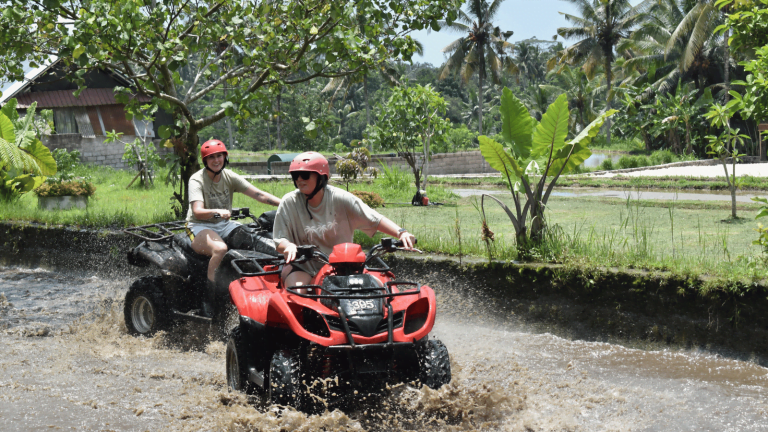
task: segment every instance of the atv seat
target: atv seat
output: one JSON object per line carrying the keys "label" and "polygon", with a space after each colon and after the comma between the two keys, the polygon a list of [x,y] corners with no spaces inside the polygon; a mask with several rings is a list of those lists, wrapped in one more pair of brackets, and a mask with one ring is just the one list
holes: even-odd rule
{"label": "atv seat", "polygon": [[210,257],[196,253],[191,246],[192,242],[189,237],[186,233],[182,232],[173,236],[173,241],[176,245],[180,247],[185,254],[194,258],[201,261],[209,261]]}

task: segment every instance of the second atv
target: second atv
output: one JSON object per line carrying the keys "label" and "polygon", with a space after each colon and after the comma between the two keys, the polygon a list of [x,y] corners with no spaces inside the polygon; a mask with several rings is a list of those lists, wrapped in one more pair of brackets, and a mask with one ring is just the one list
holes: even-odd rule
{"label": "second atv", "polygon": [[144,240],[128,253],[129,264],[142,267],[154,267],[160,275],[142,277],[135,281],[126,293],[124,311],[126,327],[132,335],[150,335],[159,330],[167,329],[175,322],[189,320],[205,323],[224,324],[232,311],[232,304],[229,297],[229,284],[239,276],[229,263],[238,259],[268,259],[277,256],[272,234],[275,211],[266,212],[257,218],[250,214],[249,208],[232,209],[232,220],[251,218],[252,222],[238,227],[224,239],[230,248],[215,274],[216,287],[213,316],[205,316],[202,312],[202,300],[206,298],[207,282],[206,274],[210,257],[197,254],[192,250],[190,237],[185,233],[185,221],[160,223],[124,229],[126,233]]}
{"label": "second atv", "polygon": [[380,254],[402,250],[402,242],[386,237],[366,254],[359,245],[350,243],[337,245],[328,257],[311,246],[300,246],[297,264],[313,259],[325,264],[309,285],[284,287],[280,274],[285,261],[281,258],[248,258],[232,260],[230,264],[241,275],[229,287],[231,297],[240,315],[240,324],[231,332],[226,351],[227,386],[232,390],[263,394],[269,402],[311,412],[317,410],[318,400],[333,404],[359,392],[375,392],[388,383],[418,381],[432,388],[438,388],[451,381],[451,370],[447,349],[439,340],[428,338],[436,317],[435,293],[430,287],[414,282],[396,279],[390,268],[379,258]]}

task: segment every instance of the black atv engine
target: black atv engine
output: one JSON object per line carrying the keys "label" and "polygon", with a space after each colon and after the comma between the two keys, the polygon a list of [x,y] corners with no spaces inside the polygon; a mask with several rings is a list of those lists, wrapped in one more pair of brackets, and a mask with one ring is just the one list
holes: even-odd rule
{"label": "black atv engine", "polygon": [[[331,309],[338,311],[342,316],[346,316],[350,332],[367,337],[373,336],[386,330],[386,321],[384,317],[384,298],[369,298],[373,294],[385,294],[385,287],[379,280],[368,274],[358,274],[348,276],[327,276],[322,283],[324,289],[335,294],[356,297],[352,299],[321,299],[322,304]],[[337,317],[326,317],[329,325],[343,331],[343,325]]]}

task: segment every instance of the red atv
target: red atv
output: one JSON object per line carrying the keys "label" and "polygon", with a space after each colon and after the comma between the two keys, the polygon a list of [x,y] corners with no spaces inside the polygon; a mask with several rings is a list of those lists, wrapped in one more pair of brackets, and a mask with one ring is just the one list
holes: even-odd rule
{"label": "red atv", "polygon": [[240,324],[231,332],[226,351],[227,382],[230,389],[265,395],[269,403],[292,406],[300,410],[315,411],[318,399],[335,404],[362,392],[375,393],[389,383],[416,381],[436,389],[452,379],[448,351],[439,340],[428,337],[434,325],[436,309],[435,293],[430,287],[413,282],[397,280],[390,269],[380,258],[380,254],[402,250],[402,242],[386,237],[366,254],[358,244],[348,243],[337,245],[328,257],[313,246],[300,247],[296,263],[318,260],[325,264],[314,278],[311,285],[284,287],[280,274],[285,261],[281,258],[252,258],[233,260],[232,265],[242,277],[230,283],[231,298],[240,313]]}

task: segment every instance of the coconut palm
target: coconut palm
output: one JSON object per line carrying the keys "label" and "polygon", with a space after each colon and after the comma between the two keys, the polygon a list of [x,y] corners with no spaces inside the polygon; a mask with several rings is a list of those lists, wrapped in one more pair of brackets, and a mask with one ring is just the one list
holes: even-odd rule
{"label": "coconut palm", "polygon": [[[642,8],[647,7],[647,3],[654,0],[645,0],[636,8],[632,6],[628,0],[562,0],[575,4],[581,16],[562,13],[568,22],[573,23],[574,27],[566,27],[558,28],[558,35],[568,39],[578,39],[580,40],[566,49],[560,61],[574,64],[584,62],[584,70],[590,79],[594,76],[599,66],[603,66],[607,85],[606,109],[610,109],[612,78],[612,65],[616,57],[613,49],[621,40],[627,37],[643,18]],[[606,125],[607,141],[610,145],[610,118]]]}
{"label": "coconut palm", "polygon": [[[450,54],[438,78],[444,79],[453,73],[459,73],[465,83],[477,72],[479,89],[478,94],[484,94],[484,86],[488,70],[490,70],[493,84],[501,85],[501,72],[517,73],[518,69],[510,56],[514,46],[506,40],[514,33],[510,31],[503,31],[497,26],[493,26],[492,21],[495,17],[503,0],[495,0],[490,3],[484,0],[467,0],[467,11],[460,10],[458,19],[452,23],[440,22],[441,26],[456,31],[466,34],[445,47],[442,51]],[[477,111],[479,132],[483,134],[483,98],[478,98],[479,106]]]}
{"label": "coconut palm", "polygon": [[549,72],[546,77],[548,84],[539,85],[543,90],[555,96],[565,92],[568,96],[569,108],[573,111],[572,132],[577,133],[593,121],[598,115],[598,110],[597,102],[605,88],[601,84],[604,74],[597,74],[590,80],[581,68],[564,65],[563,67]]}
{"label": "coconut palm", "polygon": [[[624,65],[626,71],[640,72],[632,85],[649,85],[649,91],[643,95],[646,100],[653,96],[650,92],[664,94],[673,91],[679,80],[685,82],[692,81],[700,92],[705,87],[715,83],[706,81],[719,74],[711,69],[724,62],[720,53],[721,38],[714,33],[714,29],[719,20],[717,16],[707,13],[705,8],[699,3],[692,0],[656,0],[648,10],[644,22],[630,37],[620,42],[617,48],[621,51],[633,53]],[[701,25],[690,25],[697,15]],[[708,30],[701,34],[697,33],[703,26]],[[712,19],[707,22],[707,16]]]}

